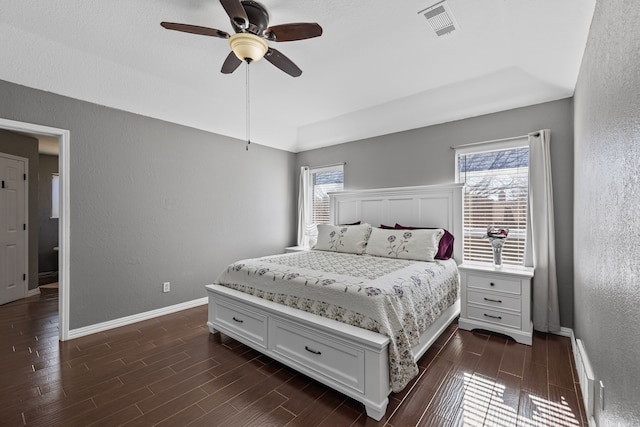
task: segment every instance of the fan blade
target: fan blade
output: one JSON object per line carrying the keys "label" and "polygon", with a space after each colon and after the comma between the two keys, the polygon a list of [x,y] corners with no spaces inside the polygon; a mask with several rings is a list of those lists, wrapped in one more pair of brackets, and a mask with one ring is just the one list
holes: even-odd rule
{"label": "fan blade", "polygon": [[249,20],[246,12],[240,0],[220,0],[220,2],[227,14],[235,25],[241,29],[246,29],[249,24]]}
{"label": "fan blade", "polygon": [[267,60],[275,66],[293,77],[299,77],[302,73],[301,69],[287,57],[277,50],[270,47],[265,55],[265,59]]}
{"label": "fan blade", "polygon": [[225,74],[230,74],[236,70],[242,62],[235,54],[232,50],[225,60],[222,67],[221,72]]}
{"label": "fan blade", "polygon": [[222,38],[226,39],[230,37],[229,33],[217,29],[186,24],[175,23],[171,22],[161,22],[161,26],[167,29],[195,34]]}
{"label": "fan blade", "polygon": [[270,40],[278,42],[282,42],[300,40],[321,36],[323,31],[321,26],[316,23],[291,23],[289,24],[278,25],[270,27],[265,30],[265,37]]}

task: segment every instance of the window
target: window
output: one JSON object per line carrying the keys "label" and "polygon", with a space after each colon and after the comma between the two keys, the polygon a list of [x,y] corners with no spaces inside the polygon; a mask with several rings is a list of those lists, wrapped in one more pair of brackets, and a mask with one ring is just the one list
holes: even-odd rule
{"label": "window", "polygon": [[309,222],[315,224],[327,224],[331,223],[330,212],[330,201],[328,193],[342,191],[344,183],[344,165],[333,166],[317,168],[310,168],[309,193],[311,199],[310,208],[311,206]]}
{"label": "window", "polygon": [[59,174],[52,174],[51,189],[51,202],[52,200],[51,218],[59,218]]}
{"label": "window", "polygon": [[476,145],[456,148],[456,181],[465,184],[464,205],[464,260],[469,261],[492,263],[493,259],[491,245],[483,238],[489,225],[508,228],[509,232],[502,253],[502,260],[504,264],[522,265],[524,261],[527,221],[529,148],[527,138],[522,138],[505,142]]}

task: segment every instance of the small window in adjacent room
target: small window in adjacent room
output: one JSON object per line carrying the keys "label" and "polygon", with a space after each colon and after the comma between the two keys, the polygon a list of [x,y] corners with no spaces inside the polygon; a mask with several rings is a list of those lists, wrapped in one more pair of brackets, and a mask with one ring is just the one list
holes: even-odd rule
{"label": "small window in adjacent room", "polygon": [[315,224],[327,224],[331,223],[330,212],[330,201],[328,193],[342,191],[344,184],[344,165],[340,165],[316,168],[310,168],[309,191],[311,209],[309,222]]}
{"label": "small window in adjacent room", "polygon": [[51,189],[51,197],[52,205],[51,214],[51,218],[59,218],[59,174],[52,174]]}
{"label": "small window in adjacent room", "polygon": [[528,171],[529,151],[527,137],[518,139],[493,143],[456,147],[456,181],[465,184],[464,205],[464,261],[493,263],[492,249],[489,242],[483,238],[489,225],[508,228],[509,232],[502,253],[502,260],[504,264],[522,265],[524,260],[527,223],[528,185]]}

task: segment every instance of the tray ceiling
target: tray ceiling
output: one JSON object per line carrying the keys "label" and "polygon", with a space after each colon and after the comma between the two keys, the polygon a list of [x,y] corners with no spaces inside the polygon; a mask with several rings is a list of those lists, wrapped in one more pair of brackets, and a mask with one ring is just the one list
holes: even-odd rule
{"label": "tray ceiling", "polygon": [[[303,70],[302,76],[293,79],[264,60],[251,65],[251,140],[256,143],[296,152],[569,97],[573,94],[596,0],[482,0],[447,0],[447,7],[455,19],[457,30],[438,38],[424,16],[418,13],[437,2],[409,0],[374,0],[362,1],[262,0],[269,12],[271,25],[293,22],[317,22],[325,29],[321,38],[271,44],[290,58]],[[226,40],[169,31],[158,25],[164,20],[218,28],[232,33],[228,18],[218,0],[111,0],[79,1],[3,0],[0,9],[0,79],[111,107],[241,139],[245,138],[245,64],[229,76],[220,73],[220,68],[230,49]]]}

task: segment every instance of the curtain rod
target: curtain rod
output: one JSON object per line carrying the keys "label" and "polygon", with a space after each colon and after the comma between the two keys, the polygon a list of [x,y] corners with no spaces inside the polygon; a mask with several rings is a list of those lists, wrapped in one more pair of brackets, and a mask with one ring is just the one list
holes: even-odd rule
{"label": "curtain rod", "polygon": [[342,166],[346,165],[346,162],[339,162],[341,163],[336,163],[332,164],[317,166],[304,166],[304,167],[316,169],[323,168],[338,166]]}
{"label": "curtain rod", "polygon": [[[471,143],[454,146],[450,146],[450,149],[454,150],[458,148],[487,144],[515,140],[524,138],[528,138],[529,134],[528,134],[518,136],[491,140]],[[536,137],[540,135],[538,131],[531,134]]]}

